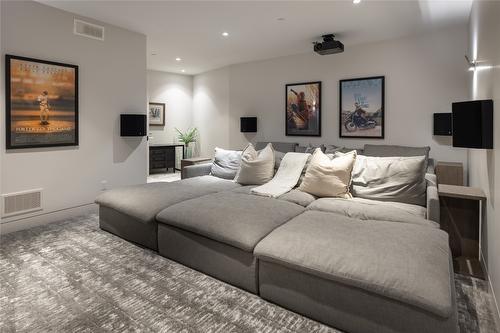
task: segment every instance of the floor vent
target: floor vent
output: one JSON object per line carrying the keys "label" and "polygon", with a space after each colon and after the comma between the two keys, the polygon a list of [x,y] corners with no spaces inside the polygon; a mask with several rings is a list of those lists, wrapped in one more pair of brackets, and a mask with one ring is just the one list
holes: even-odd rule
{"label": "floor vent", "polygon": [[3,205],[2,216],[4,217],[14,215],[22,214],[35,211],[42,209],[42,189],[34,189],[36,190],[31,190],[13,193],[5,194],[2,195],[3,201]]}
{"label": "floor vent", "polygon": [[77,19],[74,19],[74,34],[81,36],[98,40],[104,41],[104,27]]}

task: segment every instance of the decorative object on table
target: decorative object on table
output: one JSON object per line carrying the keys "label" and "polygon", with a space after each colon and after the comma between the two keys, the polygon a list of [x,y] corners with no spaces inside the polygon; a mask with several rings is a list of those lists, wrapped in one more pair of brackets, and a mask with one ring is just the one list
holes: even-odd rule
{"label": "decorative object on table", "polygon": [[339,136],[342,138],[384,138],[384,132],[385,76],[372,77],[342,80],[340,80],[339,87],[339,95],[340,104],[339,118]]}
{"label": "decorative object on table", "polygon": [[304,83],[286,84],[286,108],[285,112],[286,128],[286,136],[321,136],[321,82],[308,82]]}
{"label": "decorative object on table", "polygon": [[124,137],[125,136],[139,136],[141,137],[146,135],[146,114],[120,114],[120,136]]}
{"label": "decorative object on table", "polygon": [[164,126],[165,124],[165,103],[156,103],[150,102],[149,105],[149,125],[152,126]]}
{"label": "decorative object on table", "polygon": [[198,133],[197,128],[195,128],[189,129],[182,133],[179,129],[175,128],[178,134],[178,138],[180,142],[184,143],[185,147],[185,158],[189,158],[193,157],[193,148],[189,145],[192,143],[196,142]]}
{"label": "decorative object on table", "polygon": [[63,146],[78,146],[78,66],[11,55],[6,55],[6,149],[30,148]]}
{"label": "decorative object on table", "polygon": [[257,117],[240,117],[240,132],[244,133],[249,132],[257,132]]}
{"label": "decorative object on table", "polygon": [[185,177],[185,167],[193,165],[205,163],[209,163],[211,160],[211,158],[205,157],[195,157],[193,158],[186,158],[181,160],[181,179],[184,179]]}
{"label": "decorative object on table", "polygon": [[464,186],[464,177],[463,164],[458,162],[443,162],[439,161],[435,167],[435,172],[437,179],[438,184],[442,184],[460,186]]}
{"label": "decorative object on table", "polygon": [[480,149],[493,149],[493,100],[478,100],[476,101],[460,102],[452,104],[453,141],[453,147],[471,148]]}
{"label": "decorative object on table", "polygon": [[438,186],[438,192],[440,200],[440,227],[448,233],[450,247],[453,257],[454,270],[458,273],[473,276],[478,278],[485,279],[485,276],[481,261],[481,248],[482,220],[486,199],[484,192],[480,189],[471,187],[440,184]]}

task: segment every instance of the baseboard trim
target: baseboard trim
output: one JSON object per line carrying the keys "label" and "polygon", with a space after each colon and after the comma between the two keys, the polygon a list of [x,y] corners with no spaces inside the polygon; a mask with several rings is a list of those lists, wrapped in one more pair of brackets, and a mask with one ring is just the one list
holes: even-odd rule
{"label": "baseboard trim", "polygon": [[481,260],[480,262],[484,270],[487,280],[490,292],[491,292],[496,309],[497,313],[497,319],[499,324],[500,322],[500,309],[497,300],[494,288],[493,288],[487,265],[482,251],[480,251],[481,256]]}
{"label": "baseboard trim", "polygon": [[59,210],[35,215],[8,221],[0,224],[0,234],[7,234],[13,232],[47,224],[63,220],[69,218],[86,214],[98,212],[98,206],[93,203],[73,207]]}

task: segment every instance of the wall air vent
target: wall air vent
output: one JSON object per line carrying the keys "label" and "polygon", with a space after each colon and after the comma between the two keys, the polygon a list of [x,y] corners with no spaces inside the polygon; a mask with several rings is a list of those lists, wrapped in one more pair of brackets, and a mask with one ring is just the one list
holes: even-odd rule
{"label": "wall air vent", "polygon": [[2,194],[3,203],[2,208],[2,216],[5,217],[13,215],[17,215],[40,210],[42,209],[42,189],[36,189],[32,190],[6,194]]}
{"label": "wall air vent", "polygon": [[77,19],[74,19],[74,34],[81,36],[98,40],[104,41],[104,27]]}

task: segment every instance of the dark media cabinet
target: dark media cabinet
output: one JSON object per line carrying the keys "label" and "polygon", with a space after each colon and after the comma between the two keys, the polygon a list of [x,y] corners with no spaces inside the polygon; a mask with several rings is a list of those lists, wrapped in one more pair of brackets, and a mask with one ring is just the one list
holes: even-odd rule
{"label": "dark media cabinet", "polygon": [[161,169],[165,169],[167,170],[172,167],[174,174],[176,170],[176,155],[177,147],[181,147],[182,153],[182,158],[184,158],[184,144],[149,144],[149,171],[151,174],[153,170]]}

